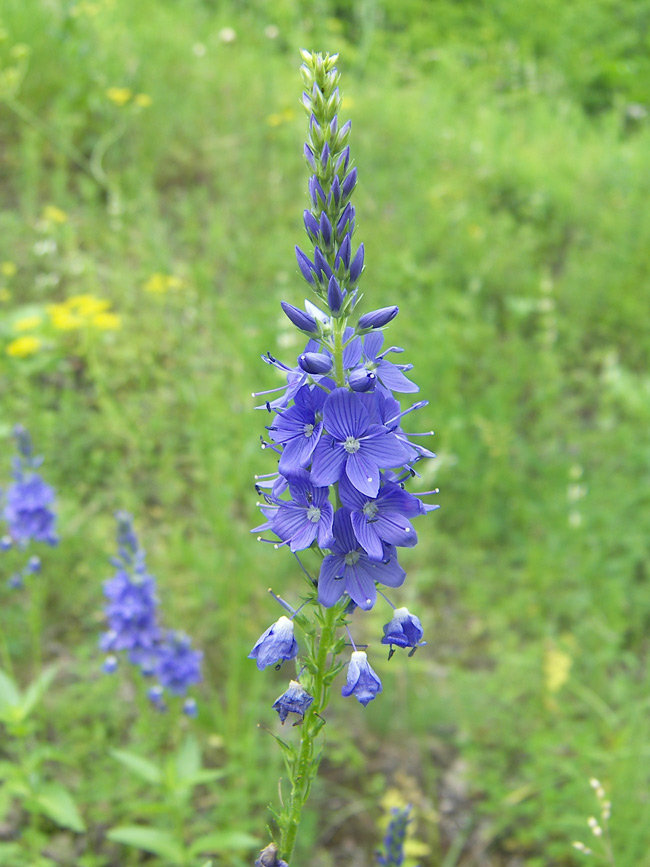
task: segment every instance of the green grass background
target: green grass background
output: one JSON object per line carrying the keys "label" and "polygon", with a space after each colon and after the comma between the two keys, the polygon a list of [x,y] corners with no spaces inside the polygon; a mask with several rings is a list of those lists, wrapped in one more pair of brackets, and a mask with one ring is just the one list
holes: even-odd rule
{"label": "green grass background", "polygon": [[[650,865],[650,702],[648,673],[650,482],[649,265],[650,1],[408,0],[200,2],[196,0],[5,0],[0,9],[0,258],[18,269],[4,276],[0,320],[0,444],[7,480],[14,422],[28,426],[59,496],[61,545],[44,558],[45,656],[62,667],[42,713],[41,735],[67,757],[51,768],[74,792],[90,831],[76,836],[43,822],[25,832],[16,816],[0,829],[16,865],[34,865],[27,838],[39,833],[44,862],[96,867],[163,862],[105,840],[109,826],[157,820],[152,793],[112,759],[108,750],[121,746],[152,757],[169,751],[187,729],[197,731],[206,763],[227,771],[220,783],[197,791],[187,836],[233,826],[267,841],[264,828],[282,770],[274,742],[257,724],[277,730],[270,704],[284,688],[286,673],[258,672],[245,654],[277,613],[265,589],[296,599],[302,585],[289,555],[256,544],[248,529],[257,522],[252,475],[272,469],[258,442],[266,418],[252,410],[251,391],[277,384],[258,356],[269,349],[291,362],[301,347],[280,314],[280,300],[300,304],[306,295],[291,248],[304,241],[301,216],[306,200],[298,47],[338,52],[358,174],[356,240],[366,243],[365,308],[400,305],[388,339],[405,348],[427,406],[420,426],[435,428],[438,459],[425,469],[423,486],[440,485],[441,510],[421,522],[419,547],[403,552],[409,578],[398,599],[421,614],[429,644],[409,660],[398,654],[388,665],[378,644],[384,610],[356,619],[359,639],[369,641],[385,693],[367,708],[335,697],[327,720],[327,757],[303,827],[297,865],[371,864],[388,795],[415,803],[414,833],[421,865],[571,865],[583,859],[570,842],[594,843],[585,820],[598,809],[588,779],[601,778],[613,802],[611,833],[618,867]],[[158,584],[166,623],[188,631],[207,654],[199,720],[157,717],[134,697],[129,675],[101,676],[102,580],[109,576],[115,508],[132,510]],[[51,334],[39,353],[24,359],[6,355],[15,319],[82,292],[108,299],[123,321],[120,331],[91,335]],[[17,594],[1,587],[0,620],[24,680],[30,677],[26,631],[30,592]],[[142,288],[153,272],[179,275],[185,287],[157,298]],[[106,96],[112,86],[151,96],[150,107],[116,106]],[[567,681],[553,691],[548,671],[558,660],[570,665]],[[252,853],[222,851],[214,864],[252,864]],[[64,210],[66,223],[42,221],[48,204]]]}

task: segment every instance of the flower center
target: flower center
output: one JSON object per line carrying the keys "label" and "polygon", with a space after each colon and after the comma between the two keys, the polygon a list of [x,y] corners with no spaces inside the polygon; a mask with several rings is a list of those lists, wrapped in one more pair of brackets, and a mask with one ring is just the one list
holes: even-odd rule
{"label": "flower center", "polygon": [[343,444],[345,450],[350,454],[356,453],[360,447],[360,442],[356,437],[348,436]]}
{"label": "flower center", "polygon": [[321,517],[321,509],[312,505],[308,508],[307,513],[307,519],[311,522],[318,523]]}
{"label": "flower center", "polygon": [[378,506],[376,502],[372,501],[367,501],[364,505],[362,510],[368,521],[374,520],[378,512]]}
{"label": "flower center", "polygon": [[303,428],[303,430],[305,437],[311,437],[313,433],[314,429],[314,424],[305,424]]}
{"label": "flower center", "polygon": [[360,553],[357,549],[353,551],[349,552],[345,555],[344,559],[345,565],[351,566],[356,564],[360,557]]}

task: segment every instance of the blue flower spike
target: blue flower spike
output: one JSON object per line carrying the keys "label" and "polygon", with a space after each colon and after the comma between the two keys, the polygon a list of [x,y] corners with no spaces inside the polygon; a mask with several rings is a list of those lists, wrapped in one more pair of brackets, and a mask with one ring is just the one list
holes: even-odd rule
{"label": "blue flower spike", "polygon": [[379,694],[383,689],[381,681],[369,664],[365,651],[354,650],[351,655],[347,676],[347,682],[342,688],[342,696],[347,697],[354,695],[364,707]]}
{"label": "blue flower spike", "polygon": [[268,666],[275,665],[279,668],[283,660],[290,660],[296,657],[299,649],[298,644],[294,636],[294,626],[293,621],[283,615],[272,626],[268,628],[258,640],[247,658],[255,659],[258,669],[262,670]]}

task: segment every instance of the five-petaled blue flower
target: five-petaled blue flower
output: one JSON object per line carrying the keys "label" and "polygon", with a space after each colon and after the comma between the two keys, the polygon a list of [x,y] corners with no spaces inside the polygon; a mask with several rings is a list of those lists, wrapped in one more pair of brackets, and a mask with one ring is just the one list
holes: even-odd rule
{"label": "five-petaled blue flower", "polygon": [[338,482],[344,472],[356,489],[372,497],[377,495],[380,483],[380,467],[393,468],[402,466],[411,456],[411,450],[384,425],[371,423],[370,414],[357,394],[344,388],[336,388],[328,397],[324,406],[324,422],[325,430],[314,452],[312,468],[312,479],[315,485],[328,485]]}
{"label": "five-petaled blue flower", "polygon": [[269,518],[268,522],[257,529],[270,529],[280,537],[294,552],[308,548],[316,539],[321,548],[328,546],[331,536],[334,513],[328,497],[329,487],[315,487],[307,470],[299,470],[287,476],[288,485],[291,499],[285,500],[269,497],[268,499],[278,507],[274,514],[271,506],[264,509]]}
{"label": "five-petaled blue flower", "polygon": [[345,698],[353,694],[364,707],[382,691],[381,681],[368,662],[366,652],[356,650],[352,653],[348,668],[346,684],[342,688],[342,694]]}
{"label": "five-petaled blue flower", "polygon": [[365,610],[372,608],[376,600],[376,581],[391,587],[400,587],[405,578],[405,571],[400,567],[393,546],[383,546],[383,560],[373,560],[361,546],[354,534],[349,509],[343,508],[338,510],[334,518],[333,531],[333,539],[330,545],[332,553],[326,556],[322,562],[318,584],[318,601],[326,607],[332,607],[345,591],[359,607]]}
{"label": "five-petaled blue flower", "polygon": [[281,616],[272,626],[268,628],[258,640],[247,658],[255,659],[258,669],[262,670],[268,666],[277,664],[284,660],[294,659],[298,653],[298,644],[294,636],[294,622],[285,616]]}

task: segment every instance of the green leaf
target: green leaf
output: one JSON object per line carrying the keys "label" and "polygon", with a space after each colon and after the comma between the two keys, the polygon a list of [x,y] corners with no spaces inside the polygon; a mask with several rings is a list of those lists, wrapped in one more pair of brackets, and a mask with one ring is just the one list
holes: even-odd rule
{"label": "green leaf", "polygon": [[7,710],[15,707],[20,704],[21,698],[21,694],[16,684],[4,671],[0,670],[0,714],[2,714]]}
{"label": "green leaf", "polygon": [[225,854],[229,852],[250,850],[259,847],[259,841],[249,834],[234,830],[226,830],[224,831],[217,831],[200,837],[196,839],[190,848],[190,854],[194,856],[202,853]]}
{"label": "green leaf", "polygon": [[175,864],[182,865],[185,860],[184,848],[170,833],[154,828],[143,826],[121,826],[108,831],[107,836],[111,841],[134,847],[154,854]]}
{"label": "green leaf", "polygon": [[156,784],[160,784],[162,780],[162,773],[158,766],[149,760],[125,750],[111,750],[111,755],[118,761],[134,773],[135,775],[148,782]]}
{"label": "green leaf", "polygon": [[40,701],[50,686],[57,672],[57,666],[52,666],[43,670],[39,676],[31,683],[25,692],[21,702],[21,706],[23,718],[26,718],[33,710]]}
{"label": "green leaf", "polygon": [[34,801],[38,810],[60,826],[80,833],[85,831],[85,825],[78,810],[75,802],[69,791],[59,784],[54,783],[45,785],[35,794]]}
{"label": "green leaf", "polygon": [[191,777],[187,779],[186,783],[192,787],[198,785],[208,783],[222,778],[227,775],[227,771],[220,769],[201,769]]}
{"label": "green leaf", "polygon": [[201,769],[201,754],[197,738],[193,735],[189,735],[179,748],[175,756],[176,774],[179,780],[188,780],[196,775]]}

